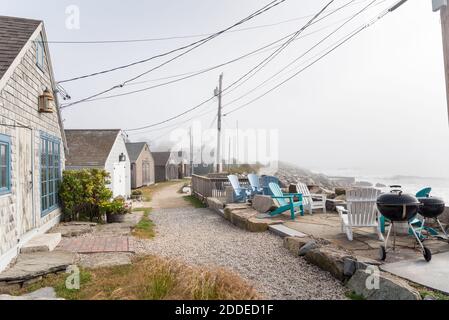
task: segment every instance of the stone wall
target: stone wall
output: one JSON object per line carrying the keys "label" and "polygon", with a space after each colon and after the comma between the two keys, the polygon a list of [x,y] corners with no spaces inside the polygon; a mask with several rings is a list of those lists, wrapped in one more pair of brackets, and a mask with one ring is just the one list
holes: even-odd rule
{"label": "stone wall", "polygon": [[[61,210],[57,209],[41,218],[40,191],[40,136],[42,132],[61,139],[61,167],[63,168],[65,159],[57,112],[46,114],[38,112],[38,98],[45,88],[52,88],[50,70],[47,60],[42,72],[36,65],[36,43],[29,41],[26,52],[7,81],[5,86],[0,89],[0,133],[9,136],[11,140],[11,192],[0,196],[0,257],[16,246],[21,235],[17,225],[20,213],[18,204],[19,200],[23,206],[29,206],[27,202],[19,198],[18,188],[23,186],[19,186],[18,179],[18,164],[22,157],[30,156],[33,167],[32,186],[33,203],[31,209],[34,213],[32,224],[33,229],[41,226],[60,215]],[[27,131],[32,143],[33,155],[24,154],[23,150],[19,151],[18,137]],[[17,126],[27,126],[33,130],[22,128]]]}

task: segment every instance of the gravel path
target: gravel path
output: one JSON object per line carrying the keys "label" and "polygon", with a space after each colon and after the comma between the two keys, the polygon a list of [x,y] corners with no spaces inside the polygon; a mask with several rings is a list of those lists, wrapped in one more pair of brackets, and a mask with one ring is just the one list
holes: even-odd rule
{"label": "gravel path", "polygon": [[157,236],[152,240],[136,240],[137,253],[146,254],[154,254],[181,259],[191,264],[204,265],[216,265],[228,268],[236,272],[255,286],[256,289],[268,299],[345,299],[343,286],[329,274],[312,265],[308,264],[304,259],[292,256],[283,246],[281,238],[268,232],[262,233],[250,233],[237,228],[215,213],[207,209],[197,209],[189,207],[174,209],[159,209],[152,212],[151,216],[157,227]]}

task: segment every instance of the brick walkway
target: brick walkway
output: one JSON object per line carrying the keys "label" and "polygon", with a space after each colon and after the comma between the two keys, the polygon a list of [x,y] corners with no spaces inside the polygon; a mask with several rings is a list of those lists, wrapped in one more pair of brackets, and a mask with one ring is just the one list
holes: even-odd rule
{"label": "brick walkway", "polygon": [[57,249],[79,253],[92,253],[115,252],[133,252],[133,245],[130,246],[130,238],[121,236],[123,237],[100,237],[68,238],[63,238],[57,248]]}

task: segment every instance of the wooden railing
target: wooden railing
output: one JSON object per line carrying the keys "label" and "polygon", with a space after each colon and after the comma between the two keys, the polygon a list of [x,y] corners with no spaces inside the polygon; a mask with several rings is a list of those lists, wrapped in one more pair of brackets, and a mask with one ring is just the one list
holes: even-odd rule
{"label": "wooden railing", "polygon": [[[202,201],[206,201],[208,197],[222,198],[226,198],[226,187],[232,187],[228,179],[224,177],[210,177],[206,176],[192,175],[192,179],[191,183],[192,187],[192,194]],[[248,187],[250,186],[249,182],[247,178],[240,178],[239,180],[241,187]]]}

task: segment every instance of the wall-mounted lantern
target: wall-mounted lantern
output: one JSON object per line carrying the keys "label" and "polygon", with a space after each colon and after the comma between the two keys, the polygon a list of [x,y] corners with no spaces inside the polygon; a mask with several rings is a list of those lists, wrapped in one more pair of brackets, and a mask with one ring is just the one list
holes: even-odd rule
{"label": "wall-mounted lantern", "polygon": [[125,162],[126,161],[126,157],[124,153],[121,153],[119,156],[119,162]]}
{"label": "wall-mounted lantern", "polygon": [[55,110],[55,105],[54,98],[51,92],[46,88],[43,92],[43,94],[39,96],[39,103],[38,101],[39,108],[39,112],[44,113],[53,113]]}

